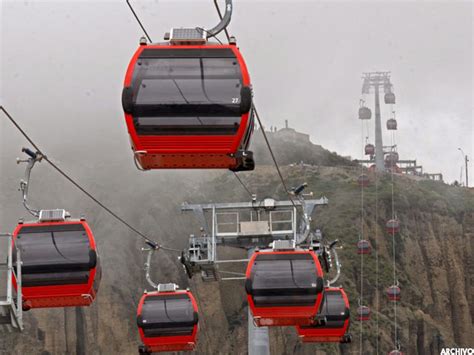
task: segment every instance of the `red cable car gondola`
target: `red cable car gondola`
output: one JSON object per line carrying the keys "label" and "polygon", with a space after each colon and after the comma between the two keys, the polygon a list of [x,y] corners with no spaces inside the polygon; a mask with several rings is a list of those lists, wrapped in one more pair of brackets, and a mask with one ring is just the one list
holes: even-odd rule
{"label": "red cable car gondola", "polygon": [[357,254],[371,254],[371,245],[369,241],[364,239],[358,241],[357,245],[358,251],[357,249]]}
{"label": "red cable car gondola", "polygon": [[342,288],[325,287],[322,304],[317,316],[318,323],[310,325],[302,325],[296,327],[299,336],[303,342],[334,342],[347,343],[351,341],[351,337],[347,332],[349,328],[350,319],[349,301],[346,294]]}
{"label": "red cable car gondola", "polygon": [[390,120],[387,120],[386,124],[387,130],[397,130],[397,123],[396,119],[392,118],[388,119]]}
{"label": "red cable car gondola", "polygon": [[208,168],[227,168],[235,171],[254,170],[253,152],[247,151],[254,126],[251,85],[250,79],[244,59],[235,43],[227,45],[207,42],[205,38],[199,41],[175,37],[188,32],[174,29],[170,42],[140,46],[129,64],[124,83],[122,103],[136,161],[143,169]]}
{"label": "red cable car gondola", "polygon": [[398,219],[390,219],[386,224],[386,229],[387,233],[392,234],[394,234],[399,233],[400,229],[400,223]]}
{"label": "red cable car gondola", "polygon": [[275,250],[254,252],[248,264],[245,285],[248,303],[257,326],[308,325],[312,323],[312,317],[316,316],[323,298],[323,273],[318,258],[312,250],[298,250],[283,251]]}
{"label": "red cable car gondola", "polygon": [[357,310],[357,320],[360,321],[366,321],[370,320],[371,311],[369,307],[365,306],[359,306]]}
{"label": "red cable car gondola", "polygon": [[358,185],[361,187],[367,187],[369,185],[370,181],[369,175],[363,174],[358,177]]}
{"label": "red cable car gondola", "polygon": [[384,96],[384,100],[385,104],[395,104],[396,99],[395,98],[395,94],[392,92],[386,92]]}
{"label": "red cable car gondola", "polygon": [[396,285],[391,285],[393,286],[388,287],[386,291],[387,297],[388,297],[390,301],[400,301],[401,297],[401,292],[400,287]]}
{"label": "red cable car gondola", "polygon": [[359,109],[358,114],[359,119],[363,120],[367,120],[371,119],[371,115],[372,115],[370,108],[369,108],[365,106],[361,106]]}
{"label": "red cable car gondola", "polygon": [[389,352],[388,355],[404,355],[404,353],[402,351],[398,350],[393,350]]}
{"label": "red cable car gondola", "polygon": [[365,155],[374,155],[375,153],[375,147],[374,145],[369,143],[370,144],[366,144],[364,149]]}
{"label": "red cable car gondola", "polygon": [[195,348],[198,330],[198,310],[196,301],[191,292],[186,290],[174,290],[170,291],[157,291],[148,293],[144,293],[139,303],[137,313],[137,324],[139,328],[139,332],[143,345],[139,347],[139,353],[144,354],[150,354],[154,352],[177,351],[190,351]]}
{"label": "red cable car gondola", "polygon": [[[88,306],[95,300],[101,277],[101,269],[95,241],[91,230],[85,220],[65,220],[65,210],[42,210],[38,221],[31,223],[19,223],[13,233],[14,253],[16,259],[16,247],[21,251],[22,271],[22,294],[24,311],[33,308],[68,307]],[[13,286],[17,288],[16,278]]]}
{"label": "red cable car gondola", "polygon": [[389,168],[396,165],[396,164],[399,160],[399,156],[398,152],[390,152],[385,154],[385,165],[388,169]]}

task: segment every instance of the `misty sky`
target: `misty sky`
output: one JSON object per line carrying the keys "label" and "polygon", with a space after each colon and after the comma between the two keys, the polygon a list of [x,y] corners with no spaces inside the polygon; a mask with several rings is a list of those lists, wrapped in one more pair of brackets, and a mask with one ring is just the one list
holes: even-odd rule
{"label": "misty sky", "polygon": [[[251,1],[235,0],[230,33],[235,35],[247,62],[254,87],[256,103],[265,125],[282,127],[286,118],[295,129],[310,133],[312,141],[340,154],[361,157],[362,144],[361,125],[357,117],[362,71],[390,70],[397,98],[396,110],[399,127],[396,138],[401,159],[416,159],[429,172],[442,172],[448,182],[459,178],[462,161],[459,146],[473,159],[473,2],[439,1]],[[1,2],[0,102],[10,110],[52,156],[59,150],[112,152],[116,154],[131,154],[120,101],[123,79],[127,65],[138,44],[141,32],[124,1],[6,1]],[[172,27],[213,27],[217,21],[212,1],[156,1],[131,0],[155,42]],[[13,145],[16,151],[23,143],[10,125],[2,120],[0,127],[3,150]],[[383,125],[388,117],[389,108],[383,105]],[[385,130],[384,143],[389,144],[389,136]],[[474,185],[474,170],[471,169],[472,185]],[[373,120],[370,134],[373,141]]]}

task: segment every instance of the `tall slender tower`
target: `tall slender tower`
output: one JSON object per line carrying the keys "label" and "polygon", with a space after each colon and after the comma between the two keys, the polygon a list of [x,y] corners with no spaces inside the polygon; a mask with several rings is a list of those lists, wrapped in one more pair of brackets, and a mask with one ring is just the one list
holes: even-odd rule
{"label": "tall slender tower", "polygon": [[382,131],[381,120],[380,105],[379,90],[379,86],[375,85],[375,116],[375,162],[377,171],[384,171],[384,159],[383,144]]}
{"label": "tall slender tower", "polygon": [[[392,85],[390,81],[390,72],[371,72],[367,73],[363,73],[363,79],[362,94],[369,94],[372,88],[374,89],[375,113],[375,160],[376,170],[381,172],[385,170],[383,145],[382,130],[380,106],[380,88],[382,87],[384,91],[384,102],[387,104],[395,104],[395,96],[392,91]],[[370,118],[370,110],[369,115],[364,118]],[[358,117],[364,119],[360,116]]]}

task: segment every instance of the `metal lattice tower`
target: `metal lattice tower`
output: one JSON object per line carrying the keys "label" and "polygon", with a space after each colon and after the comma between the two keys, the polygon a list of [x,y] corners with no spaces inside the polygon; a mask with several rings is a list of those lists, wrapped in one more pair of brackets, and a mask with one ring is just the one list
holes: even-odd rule
{"label": "metal lattice tower", "polygon": [[[11,234],[0,234],[0,240],[2,243],[0,250],[6,251],[6,263],[0,263],[0,281],[1,283],[0,288],[1,292],[0,299],[0,330],[6,329],[6,331],[11,332],[14,330],[21,331],[23,330],[22,310],[22,297],[21,274],[21,263],[20,250],[15,249],[16,255],[16,260],[14,263],[13,253],[12,238]],[[14,278],[16,279],[17,283],[16,293],[13,284]],[[6,279],[2,278],[6,275]]]}
{"label": "metal lattice tower", "polygon": [[385,171],[384,158],[381,118],[380,107],[380,88],[382,87],[385,93],[391,92],[392,88],[392,85],[390,81],[390,72],[367,72],[362,75],[363,80],[362,93],[368,95],[373,87],[375,99],[375,163],[377,171],[381,172]]}

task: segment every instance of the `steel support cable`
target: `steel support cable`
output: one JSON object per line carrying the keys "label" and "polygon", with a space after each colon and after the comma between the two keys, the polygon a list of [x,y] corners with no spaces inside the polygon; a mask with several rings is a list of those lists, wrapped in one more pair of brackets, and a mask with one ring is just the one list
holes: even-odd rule
{"label": "steel support cable", "polygon": [[254,111],[265,141],[270,153],[272,159],[283,187],[289,198],[289,199],[295,208],[297,212],[298,213],[304,218],[303,214],[302,212],[298,210],[296,203],[294,202],[293,195],[289,189],[288,189],[284,179],[281,172],[280,168],[277,162],[273,151],[270,144],[263,125],[262,123],[256,107],[253,103],[252,108]]}
{"label": "steel support cable", "polygon": [[[374,169],[375,189],[375,224],[374,222],[375,228],[374,240],[375,242],[373,248],[374,249],[376,266],[375,267],[375,288],[376,292],[375,297],[375,306],[376,338],[376,354],[379,354],[379,315],[380,305],[379,282],[379,266],[378,243],[378,219],[379,221],[378,212],[378,177],[378,173],[377,169]],[[367,132],[367,136],[370,142],[370,133],[369,120],[367,120],[367,127],[366,125]]]}
{"label": "steel support cable", "polygon": [[126,0],[126,2],[130,9],[136,20],[140,26],[145,35],[151,44],[152,42],[152,40],[139,18],[129,1],[130,0]]}
{"label": "steel support cable", "polygon": [[[360,225],[359,241],[364,239],[364,183],[362,180],[360,185],[361,191],[361,199],[360,206],[361,210]],[[363,291],[364,267],[364,253],[360,253],[360,302],[359,306],[363,306],[364,295]],[[359,344],[359,353],[362,355],[363,353],[363,321],[359,321],[360,325]],[[361,126],[362,152],[362,161],[364,158],[365,153],[364,142],[364,122],[362,119]],[[361,163],[361,177],[364,172],[364,167]]]}
{"label": "steel support cable", "polygon": [[[281,172],[277,162],[270,144],[259,116],[256,106],[252,103],[252,108],[254,111],[258,121],[259,125],[261,128],[265,141],[270,153],[278,174],[286,193],[287,193],[291,202],[300,216],[304,218],[304,213],[298,210],[297,206],[292,197],[294,197],[288,189]],[[222,21],[222,14],[218,5],[217,0],[213,0],[219,17]],[[227,28],[225,28],[225,33],[228,40],[230,43],[230,37],[228,33]],[[248,189],[245,187],[246,191]]]}
{"label": "steel support cable", "polygon": [[366,136],[370,143],[370,127],[369,120],[367,120],[366,125],[367,136]]}
{"label": "steel support cable", "polygon": [[[390,164],[391,170],[391,217],[393,221],[395,221],[396,215],[395,216],[394,193],[394,163],[393,154],[391,157],[391,166]],[[395,234],[395,228],[392,228],[391,232],[392,236],[393,270],[393,281],[394,279],[393,286],[397,285],[396,272],[396,257]],[[395,348],[398,348],[398,336],[397,313],[397,300],[395,299],[393,300],[394,310],[394,344]],[[394,142],[394,131],[392,131],[391,138],[391,144],[393,148]]]}
{"label": "steel support cable", "polygon": [[244,183],[241,179],[236,172],[233,172],[234,175],[239,182],[245,190],[249,195],[252,199],[254,195]]}
{"label": "steel support cable", "polygon": [[133,232],[143,239],[153,247],[157,249],[161,249],[169,251],[181,252],[181,250],[163,246],[154,241],[129,223],[121,217],[116,214],[116,213],[90,193],[52,161],[48,158],[16,121],[4,107],[0,105],[0,109],[8,119],[18,130],[23,136],[35,149],[38,153],[42,155],[44,160],[55,170],[84,194],[90,199],[107,212],[114,218]]}
{"label": "steel support cable", "polygon": [[378,179],[377,172],[376,168],[374,173],[375,179],[375,234],[374,238],[375,242],[374,248],[375,254],[375,258],[376,266],[375,275],[376,305],[376,310],[375,314],[376,318],[376,354],[379,354],[379,311],[380,307],[379,290],[379,266],[378,243],[379,242],[378,237]]}

